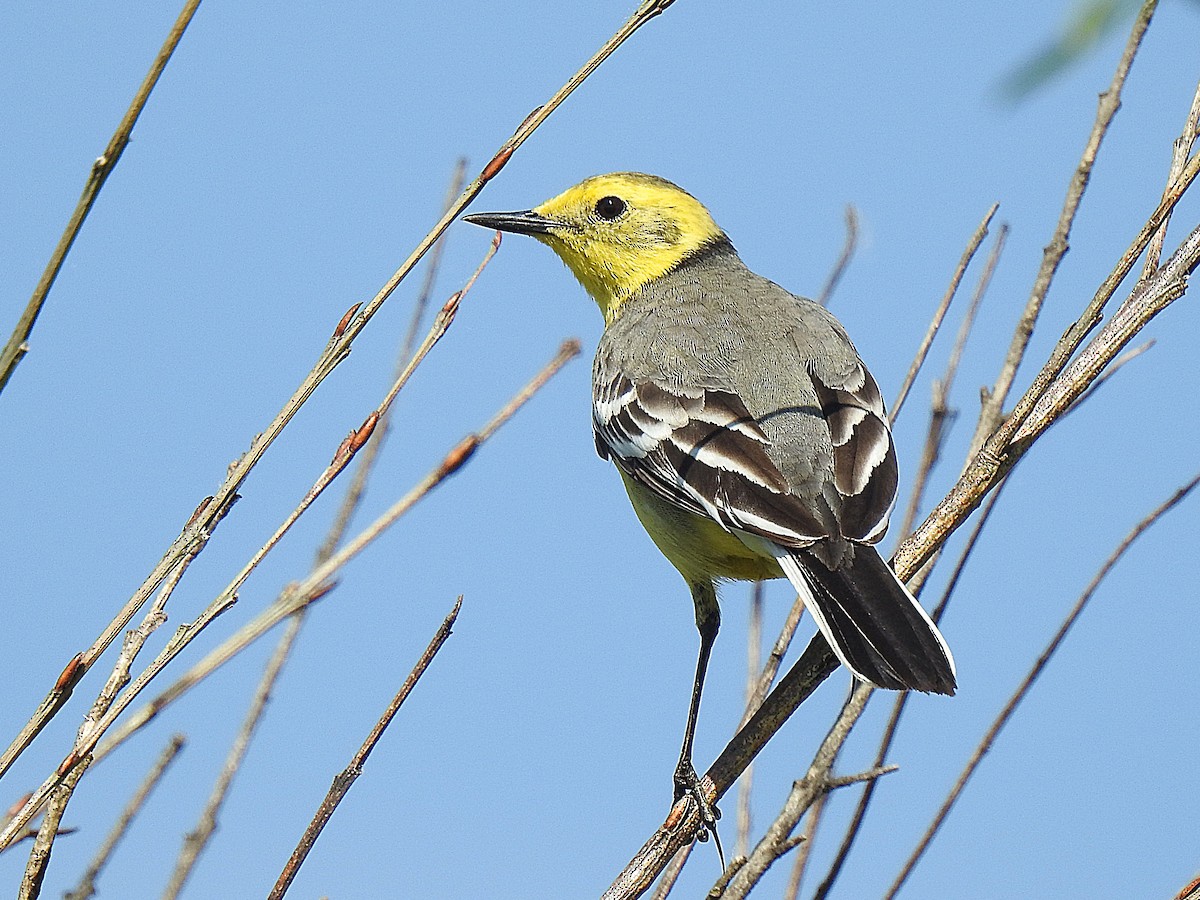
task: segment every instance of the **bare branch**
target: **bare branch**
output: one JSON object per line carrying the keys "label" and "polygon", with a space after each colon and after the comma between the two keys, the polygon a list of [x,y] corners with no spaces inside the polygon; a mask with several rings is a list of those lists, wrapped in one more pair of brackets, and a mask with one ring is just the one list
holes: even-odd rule
{"label": "bare branch", "polygon": [[96,894],[96,882],[131,824],[186,742],[182,734],[174,735],[123,810],[75,888],[65,894],[64,900],[88,900]]}
{"label": "bare branch", "polygon": [[289,655],[294,637],[302,625],[302,618],[294,617],[289,620],[287,632],[272,652],[243,721],[230,747],[227,757],[196,827],[186,835],[174,869],[163,893],[164,900],[173,900],[178,897],[217,827],[217,817],[252,740],[254,733],[264,714],[271,691],[283,666]]}
{"label": "bare branch", "polygon": [[1031,336],[1050,286],[1069,245],[1069,237],[1083,194],[1086,189],[1102,141],[1121,104],[1121,94],[1130,69],[1158,4],[1157,0],[1147,0],[1138,13],[1108,89],[1100,95],[1096,116],[1079,163],[1069,185],[1062,209],[1052,237],[1044,251],[1042,264],[1034,282],[1029,300],[1016,329],[1003,367],[992,392],[985,400],[981,421],[988,432],[994,430]]}
{"label": "bare branch", "polygon": [[[762,637],[762,624],[764,609],[763,582],[759,581],[753,583],[751,593],[750,614],[747,638],[747,681],[745,693],[745,706],[743,721],[747,720],[761,702],[762,697],[758,696],[760,676],[760,657]],[[753,763],[740,776],[737,809],[737,837],[734,850],[734,857],[745,856],[748,851],[752,826],[751,813],[751,791],[753,779]]]}
{"label": "bare branch", "polygon": [[857,246],[859,230],[859,223],[857,211],[852,204],[848,204],[845,210],[846,236],[842,251],[817,299],[818,304],[826,307],[852,259]]}
{"label": "bare branch", "polygon": [[[1200,228],[1196,228],[1182,243],[1170,259],[1147,280],[1140,283],[1089,343],[1061,372],[1032,406],[1027,418],[1013,437],[1013,443],[1022,449],[1043,432],[1059,417],[1098,379],[1142,328],[1186,291],[1188,277],[1200,262]],[[1200,155],[1191,160],[1189,169],[1193,178],[1200,170]]]}
{"label": "bare branch", "polygon": [[47,807],[32,848],[17,896],[18,900],[35,900],[40,894],[42,884],[50,859],[54,841],[58,834],[62,816],[76,785],[90,764],[90,759],[85,758],[78,761],[66,772],[60,784],[49,794]]}
{"label": "bare branch", "polygon": [[[1198,84],[1180,136],[1173,142],[1172,159],[1166,182],[1168,189],[1181,175],[1186,165],[1192,148],[1200,135],[1200,84]],[[1147,249],[1146,256],[1141,276],[1142,281],[1149,279],[1157,269],[1160,261],[1169,221],[1169,216],[1156,232]]]}
{"label": "bare branch", "polygon": [[332,785],[270,893],[269,900],[282,900],[315,842],[340,803],[361,773],[367,759],[405,700],[449,636],[462,604],[460,596],[411,672],[345,770],[334,778]]}
{"label": "bare branch", "polygon": [[93,163],[81,196],[35,288],[32,296],[0,354],[0,393],[4,390],[16,367],[29,350],[28,340],[51,288],[100,191],[117,164],[130,139],[133,130],[152,92],[198,7],[201,0],[187,0],[125,114],[103,152]]}
{"label": "bare branch", "polygon": [[929,479],[940,458],[941,450],[948,436],[948,429],[956,414],[951,408],[949,400],[966,342],[973,328],[981,302],[990,284],[1008,235],[1008,227],[1002,224],[998,237],[986,262],[974,294],[961,323],[942,378],[933,383],[930,418],[921,460],[918,466],[913,490],[899,532],[901,536],[910,533],[922,504]]}
{"label": "bare branch", "polygon": [[696,845],[695,840],[682,848],[675,854],[664,870],[652,896],[651,900],[666,900],[673,888]]}
{"label": "bare branch", "polygon": [[723,900],[743,900],[771,865],[787,849],[785,845],[803,814],[812,806],[816,799],[830,789],[829,778],[830,772],[847,736],[864,709],[872,690],[869,686],[856,683],[840,715],[818,750],[805,776],[795,783],[780,813],[767,829],[763,837],[748,857],[747,862],[731,880],[723,896]]}
{"label": "bare branch", "polygon": [[945,293],[937,308],[900,388],[896,399],[891,408],[891,421],[895,422],[928,354],[934,339],[939,330],[968,267],[988,233],[988,226],[1000,206],[994,203],[973,233],[960,259]]}
{"label": "bare branch", "polygon": [[342,549],[313,570],[303,583],[288,586],[270,606],[198,662],[173,684],[134,714],[96,750],[97,760],[106,757],[122,743],[156,717],[161,711],[215,671],[292,613],[328,592],[331,579],[335,573],[458,468],[465,464],[471,453],[480,446],[571,358],[579,352],[578,341],[564,344],[556,357],[476,434],[469,436],[458,444],[429,475]]}
{"label": "bare branch", "polygon": [[[391,416],[388,408],[381,416],[374,433],[361,454],[357,458],[356,467],[341,504],[325,539],[317,552],[318,563],[328,559],[342,539],[351,519],[365,492],[366,485],[391,426]],[[444,233],[435,243],[430,253],[424,279],[414,304],[408,328],[397,357],[396,374],[397,380],[407,364],[411,360],[419,328],[430,300],[439,270],[446,241]],[[443,208],[447,208],[461,191],[465,177],[466,159],[459,159],[452,174]]]}
{"label": "bare branch", "polygon": [[1068,614],[1051,640],[981,740],[935,817],[885,896],[885,900],[895,897],[930,844],[983,758],[1057,650],[1104,580],[1124,554],[1143,533],[1159,521],[1161,517],[1181,502],[1200,482],[1198,474],[1135,526],[1113,552],[1093,578]]}
{"label": "bare branch", "polygon": [[[291,585],[266,609],[192,668],[180,681],[124,725],[122,731],[108,740],[102,752],[110,752],[119,742],[151,720],[168,703],[291,614],[329,592],[333,575],[374,541],[425,496],[452,475],[560,369],[579,353],[579,341],[566,341],[557,355],[478,432],[467,436],[426,477],[368,527],[301,582]],[[87,735],[77,740],[75,748],[31,796],[21,809],[0,831],[0,850],[23,831],[25,825],[67,773],[96,748],[99,739],[155,676],[176,656],[196,631],[205,628],[220,611],[211,605],[197,620],[181,627],[156,658],[120,696],[106,714]]]}

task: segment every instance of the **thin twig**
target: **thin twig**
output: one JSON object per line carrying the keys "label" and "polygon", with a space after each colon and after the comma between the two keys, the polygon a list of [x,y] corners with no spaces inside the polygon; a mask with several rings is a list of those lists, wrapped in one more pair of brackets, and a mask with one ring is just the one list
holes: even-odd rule
{"label": "thin twig", "polygon": [[149,98],[199,5],[200,0],[187,0],[125,114],[103,152],[93,163],[80,198],[35,288],[32,296],[0,354],[0,393],[4,389],[16,368],[29,350],[28,340],[51,288],[98,195],[129,142],[132,132]]}
{"label": "thin twig", "polygon": [[[152,719],[163,707],[231,657],[294,612],[328,593],[333,575],[365,549],[418,502],[453,474],[563,366],[580,352],[579,341],[564,342],[556,357],[478,431],[461,440],[434,470],[363,531],[299,583],[288,586],[270,606],[204,658],[170,689],[129,720],[121,731],[109,739],[102,750],[108,753],[121,741]],[[109,711],[58,767],[57,771],[43,782],[22,808],[0,831],[0,848],[7,846],[62,780],[85,756],[95,750],[99,739],[153,678],[177,655],[192,633],[205,627],[213,620],[203,612],[200,618],[180,628],[156,658],[120,696]]]}
{"label": "thin twig", "polygon": [[847,204],[845,212],[846,236],[841,253],[829,275],[826,283],[817,297],[817,302],[823,306],[827,306],[833,294],[845,273],[852,259],[857,246],[859,231],[859,222],[857,210],[852,204]]}
{"label": "thin twig", "polygon": [[217,827],[219,813],[265,711],[271,691],[286,660],[303,620],[294,616],[288,623],[289,638],[280,641],[272,652],[241,725],[231,745],[224,764],[202,812],[196,827],[186,835],[174,868],[163,894],[164,900],[173,900],[178,897]]}
{"label": "thin twig", "polygon": [[[165,606],[177,587],[182,576],[199,551],[198,545],[164,581],[138,627],[126,634],[120,653],[109,676],[77,730],[76,747],[94,737],[120,692],[129,682],[132,665],[151,635],[166,621]],[[76,766],[79,775],[65,777],[52,794],[53,802],[58,805],[60,817],[70,801],[75,786],[85,770],[90,767],[92,759],[88,756],[88,763]],[[57,832],[39,832],[39,843],[45,843],[41,850],[47,860]],[[37,811],[27,805],[19,814],[27,823]],[[80,755],[73,753],[68,759],[77,761]],[[62,775],[64,770],[61,766],[58,774]]]}
{"label": "thin twig", "polygon": [[936,310],[899,390],[897,397],[891,408],[891,420],[895,422],[928,354],[929,350],[970,263],[988,233],[988,227],[998,208],[998,204],[993,204],[977,227],[966,247],[952,276],[946,291]]}
{"label": "thin twig", "polygon": [[757,681],[753,694],[747,702],[745,711],[739,725],[739,729],[745,726],[762,705],[774,682],[780,667],[797,629],[805,608],[803,599],[797,596],[773,645]]}
{"label": "thin twig", "polygon": [[[877,781],[868,781],[833,860],[825,877],[818,886],[812,900],[825,900],[840,874],[851,849],[859,833],[867,811],[874,797]],[[968,561],[974,551],[1007,481],[1006,479],[988,498],[965,544],[939,602],[930,615],[935,622],[940,622]],[[873,765],[880,768],[889,754],[909,697],[908,692],[902,692],[895,699],[891,713],[882,735]]]}
{"label": "thin twig", "polygon": [[1125,553],[1141,535],[1184,499],[1200,482],[1198,474],[1136,525],[1121,542],[1097,572],[1066,617],[1053,637],[979,743],[933,820],[886,894],[885,900],[895,897],[927,849],[986,753],[990,750],[1001,731],[1061,645],[1071,628],[1087,606],[1104,580]]}
{"label": "thin twig", "polygon": [[[291,616],[261,677],[253,698],[220,776],[196,829],[188,834],[163,897],[176,897],[182,889],[216,827],[217,815],[266,707],[266,703],[306,620],[307,606]],[[358,460],[354,475],[327,535],[316,555],[315,565],[320,565],[333,554],[364,494],[366,482],[372,470],[389,424],[393,394],[380,407],[378,424]],[[404,372],[420,361],[413,353],[417,332],[432,291],[445,243],[444,235],[434,244],[426,268],[426,274],[414,305],[409,328],[398,355],[397,381]],[[452,177],[443,209],[449,206],[461,191],[465,173],[465,160],[459,159]],[[456,303],[473,282],[496,249],[495,244],[465,288],[456,295]],[[422,357],[433,344],[427,341]],[[446,332],[441,327],[438,337]]]}
{"label": "thin twig", "polygon": [[[341,541],[349,524],[365,493],[366,485],[391,426],[391,409],[382,414],[374,433],[364,449],[357,457],[355,469],[345,494],[328,532],[317,552],[318,563],[328,559]],[[412,357],[420,325],[429,304],[440,267],[446,238],[444,233],[435,243],[429,255],[424,279],[413,306],[408,329],[397,356],[396,373],[397,378]],[[459,158],[452,175],[443,205],[443,211],[462,190],[465,174],[466,159]]]}
{"label": "thin twig", "polygon": [[175,734],[172,738],[125,807],[79,881],[76,887],[65,894],[64,900],[88,900],[96,894],[96,882],[126,831],[187,741],[182,734]]}
{"label": "thin twig", "polygon": [[666,900],[673,889],[697,842],[692,841],[677,852],[665,868],[662,875],[651,896],[651,900]]}
{"label": "thin twig", "polygon": [[55,838],[59,833],[61,819],[75,787],[90,764],[90,759],[83,758],[67,772],[61,783],[49,794],[47,807],[28,860],[17,896],[18,900],[35,900],[39,896],[46,871],[48,867]]}
{"label": "thin twig", "polygon": [[[238,591],[254,570],[349,463],[367,441],[381,416],[385,414],[403,386],[416,368],[451,325],[462,299],[499,248],[498,234],[478,267],[461,290],[457,291],[443,307],[420,348],[391,387],[384,399],[362,424],[341,443],[330,462],[298,505],[287,515],[271,537],[252,556],[230,583],[205,609],[196,620],[179,628],[159,656],[140,676],[132,688],[123,695],[122,703],[125,708],[166,665],[219,616],[231,608],[237,601]],[[129,682],[129,672],[133,662],[150,633],[165,621],[163,608],[184,572],[203,546],[199,544],[193,547],[167,579],[139,628],[127,635],[122,652],[109,678],[81,727],[76,742],[76,752],[85,743],[94,748],[97,728],[110,726],[113,720],[110,707],[119,690]]]}
{"label": "thin twig", "polygon": [[[419,330],[433,293],[433,289],[440,269],[442,257],[446,242],[444,233],[435,242],[430,252],[425,271],[425,277],[418,292],[409,321],[409,326],[402,341],[397,355],[398,365],[402,365],[408,361],[413,352]],[[466,175],[467,159],[460,157],[455,164],[442,206],[443,213],[451,208],[456,197],[462,193]]]}
{"label": "thin twig", "polygon": [[1140,284],[1083,353],[1068,366],[1069,361],[1095,322],[1105,304],[1148,243],[1155,229],[1200,172],[1200,155],[1192,159],[1164,202],[1156,209],[1077,321],[1067,329],[1039,374],[1013,410],[983,444],[960,479],[913,534],[898,549],[892,565],[903,579],[921,567],[943,541],[961,524],[1046,429],[1067,409],[1143,327],[1186,291],[1187,277],[1200,261],[1200,228],[1193,232],[1148,282]]}
{"label": "thin twig", "polygon": [[370,754],[402,705],[451,633],[452,627],[461,608],[462,600],[460,596],[403,684],[347,766],[334,780],[327,794],[280,875],[269,896],[269,900],[282,900],[307,856],[329,820],[360,774]]}
{"label": "thin twig", "polygon": [[871,693],[870,686],[856,682],[850,696],[837,720],[824,739],[804,777],[795,783],[782,809],[748,857],[747,862],[730,881],[722,900],[743,900],[782,852],[786,852],[785,845],[803,814],[811,807],[817,797],[829,790],[830,773],[846,738],[861,714]]}
{"label": "thin twig", "polygon": [[[290,617],[263,673],[225,765],[196,829],[187,835],[164,896],[175,897],[182,889],[216,827],[218,811],[241,764],[270,695],[304,625],[309,608],[303,607]],[[378,424],[358,459],[354,474],[325,539],[317,550],[315,564],[323,564],[336,550],[365,492],[365,487],[390,424],[391,409],[389,400],[381,408]],[[417,359],[413,354],[418,329],[429,303],[445,244],[445,234],[435,244],[429,256],[424,279],[413,308],[409,328],[397,357],[397,380]],[[461,192],[465,175],[465,160],[459,159],[451,179],[443,209]],[[493,243],[492,250],[476,272],[475,278],[497,248]],[[474,276],[456,299],[474,282]]]}
{"label": "thin twig", "polygon": [[[1192,148],[1200,135],[1200,84],[1198,84],[1182,131],[1173,143],[1171,163],[1166,181],[1167,187],[1164,192],[1180,177],[1188,161]],[[1148,280],[1157,269],[1160,261],[1169,221],[1169,216],[1156,232],[1147,249],[1141,277],[1142,281]]]}
{"label": "thin twig", "polygon": [[[764,582],[758,581],[752,585],[747,642],[747,682],[745,692],[745,707],[743,715],[747,720],[761,702],[758,692],[764,606]],[[734,856],[745,856],[749,848],[750,833],[752,829],[751,808],[751,792],[753,780],[753,763],[740,776],[737,808],[737,836],[734,849]]]}
{"label": "thin twig", "polygon": [[1008,226],[1002,223],[998,236],[986,261],[971,301],[961,323],[942,378],[935,381],[933,386],[930,415],[922,457],[917,469],[917,474],[899,534],[905,535],[911,532],[924,499],[925,490],[941,456],[941,451],[948,437],[949,427],[957,414],[952,410],[949,400],[967,340],[972,330],[983,298],[990,284],[1007,239]]}
{"label": "thin twig", "polygon": [[155,718],[160,712],[245,649],[293,612],[327,592],[331,579],[347,562],[363,550],[385,530],[465,463],[471,455],[551,377],[579,351],[578,341],[567,341],[552,361],[478,432],[460,441],[431,473],[356,537],[309,574],[303,582],[289,586],[261,613],[200,660],[174,683],[131,716],[96,749],[96,758],[101,759]]}
{"label": "thin twig", "polygon": [[543,104],[528,115],[399,267],[369,303],[355,304],[339,323],[324,350],[275,418],[255,437],[246,453],[231,465],[225,480],[212,497],[205,498],[148,576],[88,649],[71,660],[55,685],[17,737],[0,757],[0,779],[65,703],[71,689],[122,632],[159,585],[197,543],[205,539],[234,500],[239,489],[265,453],[320,384],[348,356],[352,344],[387,299],[444,232],[500,171],[530,136],[610,56],[641,27],[665,11],[674,0],[644,0],[631,16],[570,79]]}
{"label": "thin twig", "polygon": [[1017,326],[1003,367],[992,392],[985,399],[981,420],[986,430],[991,431],[999,424],[1001,412],[1027,348],[1046,296],[1060,264],[1068,249],[1071,230],[1102,142],[1121,104],[1121,94],[1130,69],[1158,4],[1158,0],[1147,0],[1139,10],[1109,86],[1099,97],[1096,116],[1079,163],[1070,181],[1064,203],[1050,241],[1044,250],[1042,264],[1035,278],[1029,300]]}
{"label": "thin twig", "polygon": [[[1188,277],[1200,262],[1200,226],[1186,237],[1169,260],[1147,280],[1140,283],[1093,338],[1030,405],[1030,410],[1021,427],[1012,434],[1012,443],[1021,451],[1064,413],[1110,366],[1142,328],[1186,291]],[[1200,172],[1200,156],[1196,156],[1190,167],[1193,177]]]}
{"label": "thin twig", "polygon": [[818,796],[811,807],[803,832],[798,836],[801,842],[796,852],[786,888],[783,895],[783,900],[796,900],[810,858],[815,836],[829,798],[829,793],[825,792]]}

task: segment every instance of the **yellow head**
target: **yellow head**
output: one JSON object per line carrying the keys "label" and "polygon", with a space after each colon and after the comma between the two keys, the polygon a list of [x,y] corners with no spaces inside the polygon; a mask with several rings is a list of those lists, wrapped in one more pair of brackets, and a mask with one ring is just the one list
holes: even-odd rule
{"label": "yellow head", "polygon": [[647,283],[667,273],[691,255],[726,237],[704,206],[692,196],[664,178],[639,173],[617,173],[591,177],[537,207],[523,212],[473,214],[465,220],[490,228],[531,235],[552,248],[596,301],[608,322],[616,318],[624,299]]}

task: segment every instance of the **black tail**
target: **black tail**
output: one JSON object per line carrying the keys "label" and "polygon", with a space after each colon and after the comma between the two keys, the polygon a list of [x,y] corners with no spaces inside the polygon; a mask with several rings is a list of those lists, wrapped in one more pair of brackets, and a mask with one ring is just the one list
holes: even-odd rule
{"label": "black tail", "polygon": [[805,596],[820,629],[841,661],[860,678],[876,686],[894,690],[913,690],[953,695],[956,687],[954,663],[950,651],[933,621],[872,546],[856,545],[852,562],[834,571],[808,552],[793,549],[788,560],[780,560],[792,583]]}

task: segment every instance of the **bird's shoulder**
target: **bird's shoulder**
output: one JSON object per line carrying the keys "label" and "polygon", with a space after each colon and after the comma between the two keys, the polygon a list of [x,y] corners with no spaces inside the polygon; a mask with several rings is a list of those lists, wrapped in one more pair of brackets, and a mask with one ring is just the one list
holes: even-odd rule
{"label": "bird's shoulder", "polygon": [[833,388],[851,387],[862,382],[863,364],[842,324],[820,304],[791,292],[747,267],[730,246],[701,254],[642,288],[622,303],[621,313],[605,329],[596,356],[596,374],[621,371],[635,380],[689,378],[717,388],[736,386],[759,373],[771,373],[773,382],[800,390],[810,374]]}

